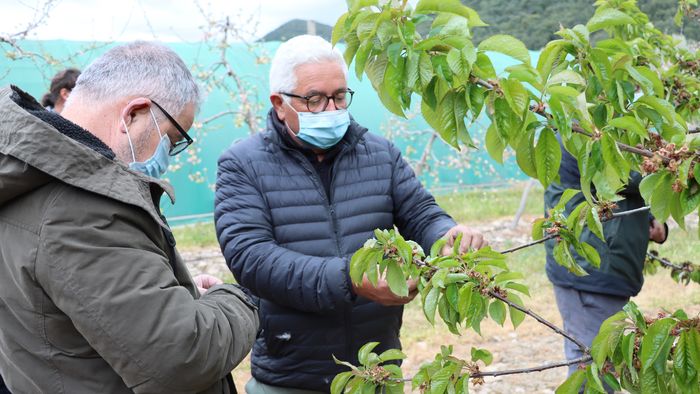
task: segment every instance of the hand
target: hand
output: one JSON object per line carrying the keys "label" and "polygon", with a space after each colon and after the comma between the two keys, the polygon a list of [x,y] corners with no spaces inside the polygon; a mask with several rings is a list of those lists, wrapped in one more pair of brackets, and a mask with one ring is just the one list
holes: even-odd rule
{"label": "hand", "polygon": [[223,284],[223,281],[216,277],[209,275],[205,274],[201,274],[194,277],[193,280],[199,291],[202,296],[208,289],[216,285]]}
{"label": "hand", "polygon": [[443,238],[447,240],[447,242],[443,247],[440,254],[444,256],[451,255],[453,250],[455,240],[460,233],[463,234],[459,248],[459,253],[462,254],[466,253],[470,248],[475,250],[488,246],[488,241],[486,241],[481,233],[475,230],[473,230],[464,225],[456,225],[447,232]]}
{"label": "hand", "polygon": [[379,278],[376,288],[365,276],[361,285],[357,285],[353,283],[353,290],[357,296],[358,295],[385,306],[396,306],[406,304],[413,300],[418,293],[417,286],[417,282],[414,280],[408,280],[407,282],[409,293],[407,297],[401,297],[392,293],[385,279]]}
{"label": "hand", "polygon": [[649,239],[657,243],[663,243],[666,239],[667,235],[665,226],[654,218],[650,224],[649,231]]}

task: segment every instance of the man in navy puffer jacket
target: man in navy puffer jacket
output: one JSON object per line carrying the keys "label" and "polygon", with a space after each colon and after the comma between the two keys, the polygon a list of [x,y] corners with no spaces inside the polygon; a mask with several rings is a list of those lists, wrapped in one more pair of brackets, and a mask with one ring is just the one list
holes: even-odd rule
{"label": "man in navy puffer jacket", "polygon": [[359,285],[352,285],[347,272],[350,256],[373,236],[373,230],[397,227],[405,238],[415,240],[426,250],[441,237],[446,237],[450,246],[458,233],[463,233],[461,249],[479,248],[487,244],[480,234],[454,222],[435,202],[433,198],[422,186],[395,146],[354,122],[347,112],[353,93],[347,86],[347,68],[340,53],[324,40],[314,36],[298,36],[281,45],[272,61],[270,83],[272,108],[268,115],[266,131],[233,145],[219,160],[215,214],[217,234],[226,260],[238,282],[259,298],[261,329],[252,354],[252,378],[246,386],[247,393],[303,393],[328,392],[333,377],[346,368],[335,365],[332,356],[357,364],[357,350],[367,342],[380,341],[377,351],[400,347],[399,337],[403,308],[416,294],[416,283],[409,283],[410,295],[404,298],[393,295],[382,279],[376,288],[366,281]]}

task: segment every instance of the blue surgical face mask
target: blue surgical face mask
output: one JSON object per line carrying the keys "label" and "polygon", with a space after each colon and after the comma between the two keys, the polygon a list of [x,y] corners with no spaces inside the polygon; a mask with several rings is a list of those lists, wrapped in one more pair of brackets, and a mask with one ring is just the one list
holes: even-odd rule
{"label": "blue surgical face mask", "polygon": [[332,111],[326,111],[315,114],[310,112],[298,112],[289,105],[298,114],[299,124],[299,131],[296,135],[299,139],[312,146],[325,150],[329,149],[336,145],[344,136],[350,124],[350,119],[348,111],[344,109]]}
{"label": "blue surgical face mask", "polygon": [[153,178],[159,178],[167,171],[170,157],[169,154],[171,143],[168,136],[162,134],[154,114],[152,110],[149,109],[152,118],[161,137],[158,145],[152,156],[143,162],[137,162],[136,160],[134,148],[126,125],[122,117],[121,120],[125,128],[132,155],[133,160],[129,165],[130,168]]}

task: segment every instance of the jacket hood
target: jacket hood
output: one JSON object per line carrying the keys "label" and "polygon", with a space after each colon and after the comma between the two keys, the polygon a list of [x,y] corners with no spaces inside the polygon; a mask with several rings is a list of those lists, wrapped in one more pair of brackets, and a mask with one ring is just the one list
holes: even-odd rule
{"label": "jacket hood", "polygon": [[[124,163],[114,159],[114,155],[110,149],[90,133],[62,118],[50,122],[44,121],[51,117],[34,98],[16,87],[12,86],[0,89],[0,206],[10,201],[56,180],[84,190],[144,209],[161,225],[165,226],[156,205],[164,191],[174,203],[172,187],[166,182],[145,176],[128,168]],[[53,127],[58,123],[61,130]]]}

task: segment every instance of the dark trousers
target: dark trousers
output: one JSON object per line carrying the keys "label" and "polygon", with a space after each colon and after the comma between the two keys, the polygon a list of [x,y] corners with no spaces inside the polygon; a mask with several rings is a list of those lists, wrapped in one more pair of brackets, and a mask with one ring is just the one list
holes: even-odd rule
{"label": "dark trousers", "polygon": [[[606,319],[621,310],[628,301],[629,297],[614,296],[596,293],[591,293],[570,288],[566,288],[554,285],[554,292],[558,308],[562,317],[565,331],[585,344],[590,347],[602,324]],[[583,356],[583,352],[571,341],[565,340],[564,345],[565,355],[567,360],[575,359]],[[571,365],[568,372],[569,376],[578,369],[578,365]],[[606,386],[608,393],[613,391]]]}

